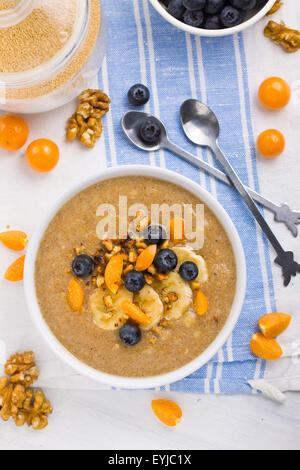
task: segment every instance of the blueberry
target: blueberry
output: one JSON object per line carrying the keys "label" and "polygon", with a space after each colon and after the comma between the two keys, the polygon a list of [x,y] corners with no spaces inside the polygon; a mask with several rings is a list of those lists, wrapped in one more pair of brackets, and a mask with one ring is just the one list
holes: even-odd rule
{"label": "blueberry", "polygon": [[169,249],[163,249],[159,251],[154,260],[154,264],[158,271],[162,273],[166,273],[171,271],[175,269],[178,263],[178,259],[177,256],[174,251],[173,251]]}
{"label": "blueberry", "polygon": [[188,261],[181,264],[181,265],[179,269],[179,273],[182,278],[183,279],[187,281],[192,281],[198,277],[199,271],[197,265],[193,262]]}
{"label": "blueberry", "polygon": [[206,0],[183,0],[183,6],[187,9],[192,11],[201,10],[205,6]]}
{"label": "blueberry", "polygon": [[141,84],[137,84],[132,86],[128,92],[128,98],[130,103],[135,106],[141,106],[145,104],[149,101],[150,95],[149,89],[145,86]]}
{"label": "blueberry", "polygon": [[171,0],[169,4],[168,5],[168,11],[171,15],[177,19],[181,20],[184,13],[185,9],[186,8],[184,8],[182,0]]}
{"label": "blueberry", "polygon": [[253,9],[256,5],[256,0],[230,0],[230,3],[236,8],[243,10],[248,10]]}
{"label": "blueberry", "polygon": [[163,242],[167,239],[167,235],[165,230],[162,226],[158,225],[150,225],[144,230],[143,235],[143,237],[148,245],[157,244],[157,245],[162,243]]}
{"label": "blueberry", "polygon": [[183,17],[184,22],[188,25],[194,27],[200,27],[202,24],[204,19],[204,15],[202,10],[193,11],[189,10],[186,10]]}
{"label": "blueberry", "polygon": [[224,7],[226,3],[226,1],[224,0],[207,0],[206,4],[205,9],[204,11],[209,15],[214,15],[220,12]]}
{"label": "blueberry", "polygon": [[119,331],[119,336],[121,340],[125,345],[129,346],[133,346],[139,343],[141,339],[142,335],[140,328],[138,326],[127,323],[127,324],[123,325]]}
{"label": "blueberry", "polygon": [[72,270],[74,274],[78,277],[83,278],[90,276],[93,272],[95,268],[95,263],[93,259],[93,258],[86,254],[82,254],[75,257],[72,264]]}
{"label": "blueberry", "polygon": [[137,292],[141,290],[144,287],[145,283],[145,278],[143,273],[142,272],[138,272],[133,270],[127,273],[125,279],[125,286],[128,291],[133,292]]}
{"label": "blueberry", "polygon": [[157,144],[160,142],[161,134],[161,129],[159,125],[155,122],[150,119],[142,123],[140,129],[140,136],[145,143],[153,144]]}
{"label": "blueberry", "polygon": [[239,11],[235,8],[231,6],[227,6],[221,11],[220,16],[220,20],[222,24],[226,27],[233,27],[240,23],[241,19],[241,15]]}
{"label": "blueberry", "polygon": [[214,29],[218,29],[222,28],[219,17],[218,15],[214,15],[210,16],[207,16],[205,19],[203,26],[205,29],[209,29],[213,30]]}

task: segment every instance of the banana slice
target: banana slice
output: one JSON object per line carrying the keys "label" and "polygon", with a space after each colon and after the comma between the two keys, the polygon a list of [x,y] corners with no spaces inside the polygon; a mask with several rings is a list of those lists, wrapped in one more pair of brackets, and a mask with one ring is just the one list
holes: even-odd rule
{"label": "banana slice", "polygon": [[176,254],[178,259],[178,263],[176,268],[176,272],[178,272],[180,267],[184,262],[189,261],[193,262],[197,265],[199,272],[198,277],[194,280],[197,282],[204,283],[208,281],[208,272],[205,260],[201,255],[197,255],[191,248],[187,247],[173,247],[172,249]]}
{"label": "banana slice", "polygon": [[[102,329],[109,330],[113,330],[118,329],[126,323],[127,319],[122,310],[121,305],[124,300],[128,300],[132,302],[133,294],[128,291],[124,288],[119,289],[119,291],[115,294],[113,294],[109,291],[101,287],[92,294],[89,300],[89,309],[92,314],[95,325]],[[112,306],[109,310],[106,306],[104,302],[104,298],[108,294],[112,300]]]}
{"label": "banana slice", "polygon": [[163,304],[160,298],[158,293],[150,286],[146,285],[143,289],[136,294],[134,301],[139,307],[153,322],[149,325],[140,325],[140,328],[144,330],[149,330],[158,324],[161,319],[163,315],[164,309]]}
{"label": "banana slice", "polygon": [[167,305],[170,305],[170,310],[165,311],[165,317],[169,320],[174,320],[178,319],[188,310],[192,303],[193,297],[192,291],[188,283],[181,278],[180,275],[175,272],[171,272],[166,280],[160,281],[155,283],[155,288],[159,293],[162,299],[170,294],[175,294],[175,299],[177,296],[177,300],[171,302]]}

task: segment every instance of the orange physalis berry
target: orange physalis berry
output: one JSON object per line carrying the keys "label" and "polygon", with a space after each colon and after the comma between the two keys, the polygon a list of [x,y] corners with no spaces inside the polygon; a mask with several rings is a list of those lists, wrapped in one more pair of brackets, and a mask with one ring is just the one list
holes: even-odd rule
{"label": "orange physalis berry", "polygon": [[157,250],[157,246],[155,245],[149,245],[138,257],[136,263],[136,270],[139,271],[144,271],[148,269],[152,264],[154,260]]}
{"label": "orange physalis berry", "polygon": [[199,290],[200,291],[197,291],[194,302],[194,306],[197,313],[197,314],[201,316],[208,312],[208,300],[204,293],[203,292]]}
{"label": "orange physalis berry", "polygon": [[268,129],[260,134],[257,140],[257,147],[259,151],[264,157],[268,158],[272,158],[276,157],[282,153],[285,147],[285,139],[282,133],[275,129]]}
{"label": "orange physalis berry", "polygon": [[290,87],[286,81],[279,77],[270,77],[265,80],[261,83],[259,90],[259,99],[263,105],[270,109],[280,109],[287,105],[290,99],[291,93]]}
{"label": "orange physalis berry", "polygon": [[107,265],[105,270],[105,274],[104,276],[106,285],[109,290],[115,295],[118,291],[119,287],[119,283],[120,283],[123,270],[123,256],[122,254],[119,254],[112,256]]}
{"label": "orange physalis berry", "polygon": [[57,145],[53,141],[46,139],[38,139],[30,144],[26,152],[26,158],[29,165],[32,169],[38,172],[49,172],[55,168],[59,160],[59,149]]}
{"label": "orange physalis berry", "polygon": [[25,259],[25,255],[23,255],[14,262],[7,270],[5,274],[5,279],[12,282],[17,282],[23,280],[24,268]]}
{"label": "orange physalis berry", "polygon": [[121,305],[121,307],[125,314],[126,314],[132,319],[138,323],[143,324],[151,324],[151,321],[141,309],[133,303],[127,300],[124,300]]}
{"label": "orange physalis berry", "polygon": [[164,399],[156,399],[151,402],[152,409],[155,414],[160,421],[166,425],[173,427],[177,425],[180,421],[182,417],[182,410],[177,404],[170,400]]}
{"label": "orange physalis berry", "polygon": [[281,334],[288,327],[290,323],[292,318],[290,315],[282,313],[270,313],[260,318],[259,322],[259,326],[263,335],[267,338],[272,339]]}
{"label": "orange physalis berry", "polygon": [[15,251],[22,251],[26,246],[28,242],[28,240],[27,236],[24,232],[20,231],[9,231],[1,233],[0,234],[0,240],[6,247]]}
{"label": "orange physalis berry", "polygon": [[257,333],[253,335],[250,345],[251,351],[252,349],[253,354],[263,359],[270,360],[275,360],[279,359],[282,355],[282,350],[279,344],[273,339],[269,339],[265,337],[262,333]]}
{"label": "orange physalis berry", "polygon": [[68,304],[73,312],[78,312],[82,308],[84,301],[84,292],[83,288],[79,282],[74,279],[72,279],[69,284],[67,296],[67,300]]}
{"label": "orange physalis berry", "polygon": [[182,242],[184,238],[184,222],[180,217],[176,216],[174,218],[170,220],[169,226],[170,234],[170,239],[173,243],[175,246]]}
{"label": "orange physalis berry", "polygon": [[0,118],[0,147],[6,150],[13,151],[19,150],[22,146],[23,147],[27,140],[28,139],[29,131],[27,124],[24,119],[18,116],[12,115],[5,115]]}

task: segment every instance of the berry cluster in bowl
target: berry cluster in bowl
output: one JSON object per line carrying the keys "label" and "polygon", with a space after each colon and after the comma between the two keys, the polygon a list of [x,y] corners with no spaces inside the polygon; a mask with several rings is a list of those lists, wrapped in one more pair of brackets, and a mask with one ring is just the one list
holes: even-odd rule
{"label": "berry cluster in bowl", "polygon": [[260,0],[157,0],[166,7],[167,11],[175,18],[192,27],[214,30],[219,29],[230,28],[242,23],[253,13],[257,12],[258,7],[262,7],[267,2],[263,2]]}

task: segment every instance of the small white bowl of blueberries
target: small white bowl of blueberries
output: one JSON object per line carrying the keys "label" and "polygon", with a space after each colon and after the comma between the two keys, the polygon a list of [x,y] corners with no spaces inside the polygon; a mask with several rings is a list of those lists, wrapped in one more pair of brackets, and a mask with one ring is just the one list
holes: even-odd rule
{"label": "small white bowl of blueberries", "polygon": [[271,8],[274,4],[276,0],[150,0],[151,3],[161,16],[173,25],[182,30],[195,35],[217,37],[237,33],[247,28],[255,23],[265,15]]}

